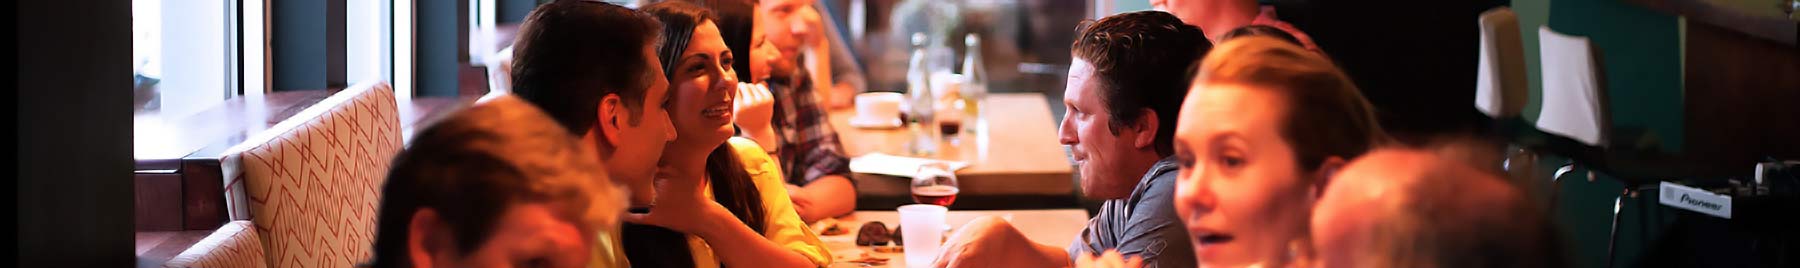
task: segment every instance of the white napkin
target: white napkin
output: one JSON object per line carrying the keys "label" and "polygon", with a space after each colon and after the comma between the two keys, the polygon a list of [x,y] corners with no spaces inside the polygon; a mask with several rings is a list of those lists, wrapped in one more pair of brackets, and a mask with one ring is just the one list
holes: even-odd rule
{"label": "white napkin", "polygon": [[856,173],[877,174],[912,178],[921,165],[933,163],[946,163],[951,173],[969,166],[968,162],[952,161],[889,155],[881,153],[870,153],[859,157],[851,158],[850,169]]}

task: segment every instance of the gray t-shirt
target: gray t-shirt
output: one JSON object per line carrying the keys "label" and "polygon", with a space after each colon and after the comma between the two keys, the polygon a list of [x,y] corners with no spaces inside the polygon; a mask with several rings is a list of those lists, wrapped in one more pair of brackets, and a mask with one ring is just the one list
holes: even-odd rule
{"label": "gray t-shirt", "polygon": [[1175,185],[1177,178],[1177,164],[1172,157],[1159,160],[1140,180],[1129,197],[1122,199],[1105,200],[1097,215],[1089,221],[1087,226],[1068,249],[1071,263],[1082,254],[1092,255],[1112,248],[1126,256],[1142,256],[1145,268],[1164,267],[1196,267],[1196,261],[1188,234],[1173,206]]}

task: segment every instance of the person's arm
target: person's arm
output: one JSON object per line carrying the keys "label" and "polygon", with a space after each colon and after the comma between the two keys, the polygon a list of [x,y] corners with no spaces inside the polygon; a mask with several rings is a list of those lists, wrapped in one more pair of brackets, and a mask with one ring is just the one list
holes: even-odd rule
{"label": "person's arm", "polygon": [[658,204],[649,214],[631,214],[624,219],[629,222],[660,226],[681,232],[696,235],[707,242],[721,262],[733,267],[814,267],[819,265],[800,252],[792,251],[754,231],[744,224],[722,205],[704,196],[701,184],[679,180],[672,180],[662,184],[656,200]]}
{"label": "person's arm", "polygon": [[803,85],[793,88],[793,93],[780,100],[792,102],[794,117],[799,119],[792,122],[796,135],[795,139],[787,141],[796,145],[788,148],[793,163],[784,163],[790,170],[789,183],[800,185],[790,188],[796,208],[807,223],[848,213],[855,209],[856,190],[849,166],[849,161],[837,134],[830,124],[827,113],[812,91],[819,89]]}
{"label": "person's arm", "polygon": [[843,175],[825,175],[803,186],[793,188],[792,197],[796,206],[795,208],[802,220],[809,223],[823,219],[848,214],[854,210],[857,198],[855,189],[849,178]]}
{"label": "person's arm", "polygon": [[[771,240],[741,224],[707,224],[716,228],[707,228],[697,235],[701,236],[713,250],[714,255],[718,256],[721,262],[730,267],[814,267],[821,266],[800,252],[793,251]],[[715,218],[713,222],[738,222],[736,218],[727,213],[721,218]]]}
{"label": "person's arm", "polygon": [[734,108],[736,116],[733,121],[738,127],[740,136],[753,140],[766,152],[772,153],[780,148],[772,122],[775,98],[766,84],[754,84],[740,83],[737,88],[738,96],[734,101]]}
{"label": "person's arm", "polygon": [[1069,267],[1071,260],[1069,254],[1065,249],[1053,246],[1038,244],[1029,240],[1020,231],[1004,220],[993,216],[984,216],[968,222],[947,240],[931,267]]}
{"label": "person's arm", "polygon": [[625,218],[627,222],[655,225],[698,236],[706,242],[720,262],[732,267],[818,267],[828,263],[830,258],[822,243],[804,224],[800,223],[780,182],[780,171],[771,158],[752,141],[735,137],[727,143],[738,154],[762,196],[768,221],[762,234],[743,224],[719,224],[742,222],[722,205],[703,194],[709,190],[697,176],[677,176],[684,179],[668,179],[659,185],[656,208],[648,214],[632,214]]}
{"label": "person's arm", "polygon": [[[766,224],[762,236],[766,240],[802,257],[814,266],[824,266],[832,260],[824,244],[806,223],[802,221],[791,200],[788,189],[783,181],[783,173],[778,164],[768,155],[761,152],[747,149],[755,146],[739,139],[733,139],[731,143],[748,169],[764,203]],[[753,262],[757,255],[748,255]]]}

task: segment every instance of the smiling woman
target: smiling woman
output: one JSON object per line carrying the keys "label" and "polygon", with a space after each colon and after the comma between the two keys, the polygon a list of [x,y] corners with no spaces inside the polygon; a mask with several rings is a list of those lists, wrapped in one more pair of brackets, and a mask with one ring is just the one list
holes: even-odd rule
{"label": "smiling woman", "polygon": [[[655,206],[648,214],[633,215],[624,231],[626,256],[634,266],[663,267],[787,267],[822,266],[831,258],[817,237],[798,217],[781,180],[781,172],[772,159],[757,145],[746,139],[731,139],[734,114],[732,107],[738,83],[734,56],[724,42],[711,13],[697,6],[682,2],[662,2],[641,8],[664,23],[663,45],[658,51],[670,85],[669,114],[678,136],[662,153]],[[736,221],[743,224],[717,224]]]}

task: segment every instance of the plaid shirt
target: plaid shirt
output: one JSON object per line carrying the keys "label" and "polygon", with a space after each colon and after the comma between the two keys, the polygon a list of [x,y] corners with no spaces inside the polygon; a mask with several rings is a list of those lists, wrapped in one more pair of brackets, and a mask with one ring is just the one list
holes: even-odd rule
{"label": "plaid shirt", "polygon": [[847,178],[851,175],[848,159],[836,133],[829,123],[826,112],[815,96],[811,80],[801,71],[802,75],[791,81],[799,81],[797,86],[778,79],[769,80],[769,89],[775,100],[774,114],[771,125],[776,132],[778,148],[777,157],[785,174],[787,183],[797,185],[805,185],[821,177],[829,175],[841,175]]}

